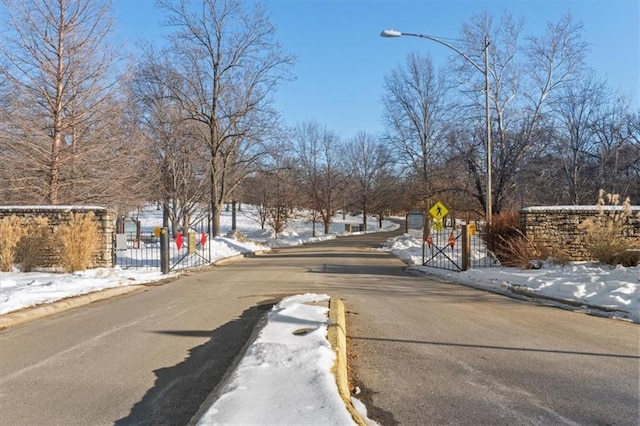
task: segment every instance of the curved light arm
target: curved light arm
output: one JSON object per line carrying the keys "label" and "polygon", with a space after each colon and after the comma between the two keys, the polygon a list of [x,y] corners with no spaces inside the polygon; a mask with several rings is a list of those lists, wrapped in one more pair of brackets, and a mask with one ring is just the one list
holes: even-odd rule
{"label": "curved light arm", "polygon": [[[460,55],[479,71],[484,74],[486,70],[482,68],[467,55],[460,50],[456,47],[447,42],[432,36],[422,34],[401,32],[389,29],[391,30],[385,30],[381,32],[381,37],[391,37],[410,36],[422,38],[430,40],[436,42],[445,46],[453,50]],[[489,46],[485,46],[486,49]]]}
{"label": "curved light arm", "polygon": [[484,68],[481,67],[468,56],[456,47],[443,40],[428,35],[412,33],[405,33],[389,29],[381,32],[381,37],[400,37],[404,35],[427,39],[443,45],[456,52],[480,72],[484,74],[485,80],[485,100],[486,148],[487,177],[485,206],[486,210],[485,219],[488,225],[491,225],[492,219],[492,162],[492,151],[491,132],[490,111],[489,78],[488,49],[489,45],[488,37],[485,35],[484,44]]}

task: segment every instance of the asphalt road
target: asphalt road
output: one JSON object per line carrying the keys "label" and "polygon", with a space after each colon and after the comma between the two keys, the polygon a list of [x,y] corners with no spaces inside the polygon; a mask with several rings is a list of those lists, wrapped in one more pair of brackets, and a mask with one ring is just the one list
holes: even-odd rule
{"label": "asphalt road", "polygon": [[638,325],[584,315],[512,299],[403,272],[403,264],[386,253],[372,249],[389,235],[369,235],[286,249],[198,273],[138,293],[93,304],[0,332],[0,425],[95,425],[186,424],[224,375],[271,304],[285,295],[307,292],[327,293],[345,300],[353,376],[372,417],[384,425],[475,424],[639,424],[640,330]]}

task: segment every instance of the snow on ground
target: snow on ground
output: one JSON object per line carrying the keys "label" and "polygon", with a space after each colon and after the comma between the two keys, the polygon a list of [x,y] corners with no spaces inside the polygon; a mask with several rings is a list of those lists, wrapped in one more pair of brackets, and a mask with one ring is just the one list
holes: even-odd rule
{"label": "snow on ground", "polygon": [[219,395],[198,421],[197,425],[297,425],[309,424],[318,425],[356,425],[338,393],[336,382],[331,370],[336,356],[326,339],[328,323],[328,309],[326,305],[308,305],[307,302],[326,302],[330,298],[326,295],[305,294],[286,298],[272,308],[268,315],[266,324],[252,343],[237,367],[220,390]]}
{"label": "snow on ground", "polygon": [[[524,292],[585,305],[585,311],[595,306],[605,308],[605,315],[640,322],[640,267],[627,268],[620,266],[614,267],[589,263],[573,263],[565,266],[546,264],[540,269],[534,270],[501,267],[475,268],[460,273],[420,266],[413,266],[418,270],[443,276],[450,280],[463,284],[511,295],[515,292]],[[100,268],[69,274],[42,271],[26,273],[15,272],[7,273],[0,272],[0,315],[27,307],[50,302],[71,296],[109,288],[151,282],[164,278],[157,269],[137,269]],[[251,240],[243,242],[225,237],[217,237],[209,242],[212,252],[212,261],[248,252],[268,250],[272,247],[298,245],[346,235],[345,224],[351,225],[360,224],[362,216],[338,215],[334,218],[329,235],[322,235],[322,225],[317,222],[315,238],[310,221],[298,220],[288,226],[284,233],[276,238],[271,231],[261,229],[251,206],[244,206],[243,210],[237,213],[237,229]],[[410,265],[422,265],[422,243],[411,235],[405,234],[387,242],[385,249],[390,251]],[[151,233],[154,227],[162,224],[161,211],[148,208],[133,215],[141,220],[143,233]],[[224,235],[231,229],[231,212],[225,211],[220,222]],[[376,219],[368,218],[368,232],[380,231]],[[397,229],[398,225],[384,220],[382,230]],[[480,254],[472,255],[472,266],[485,261]]]}
{"label": "snow on ground", "polygon": [[[99,268],[71,273],[58,273],[46,271],[23,273],[17,271],[9,273],[0,272],[0,315],[28,307],[51,302],[76,295],[97,291],[109,288],[147,283],[168,278],[160,273],[159,268],[139,268],[125,269],[117,268]],[[316,223],[316,237],[313,236],[313,224],[303,220],[293,223],[278,237],[268,230],[262,230],[255,216],[255,211],[249,206],[244,206],[243,210],[237,213],[236,228],[250,239],[248,242],[226,237],[216,237],[206,243],[211,246],[211,262],[245,253],[259,251],[267,251],[274,247],[299,245],[329,239],[348,234],[345,230],[345,224],[354,225],[362,221],[362,216],[336,215],[330,228],[330,234],[324,236],[322,224]],[[154,226],[162,226],[162,212],[153,207],[133,214],[140,221],[143,235],[152,233]],[[227,234],[231,228],[231,212],[224,211],[221,220],[222,235]],[[368,227],[371,233],[380,231],[377,221],[368,218]],[[383,221],[383,230],[397,229],[398,225],[389,221]],[[181,272],[174,272],[168,276],[176,276]],[[160,254],[156,249],[150,253]]]}
{"label": "snow on ground", "polygon": [[[220,395],[204,413],[199,424],[305,424],[350,425],[354,423],[338,397],[336,384],[330,371],[334,356],[326,339],[327,320],[325,307],[306,305],[310,301],[326,301],[328,295],[300,295],[284,299],[271,310],[264,325],[237,368],[220,390]],[[521,293],[547,297],[564,307],[563,300],[573,304],[575,309],[640,323],[640,268],[611,267],[589,263],[577,263],[561,266],[546,264],[539,270],[525,270],[503,267],[475,268],[465,272],[455,272],[421,266],[422,262],[422,243],[411,235],[405,234],[387,242],[384,248],[422,272],[439,275],[451,281],[504,294],[521,297]],[[43,272],[19,273],[0,273],[0,314],[100,289],[144,283],[166,278],[156,269],[139,269],[102,268],[70,274]],[[237,229],[250,238],[254,243],[219,237],[211,241],[214,260],[250,251],[269,250],[271,246],[297,245],[346,234],[344,224],[359,224],[363,218],[356,216],[335,216],[329,236],[313,237],[311,223],[298,220],[276,239],[272,233],[261,230],[248,206],[237,216]],[[145,233],[161,224],[161,217],[156,210],[144,210],[139,215]],[[231,220],[230,212],[224,212],[221,225],[223,233],[229,232]],[[285,394],[291,398],[292,393],[283,391],[283,386],[289,390],[295,387],[296,404],[283,399]],[[382,230],[397,229],[398,225],[385,220]],[[376,220],[368,223],[369,232],[379,231]],[[292,333],[299,328],[312,328],[311,332],[298,335]],[[366,417],[366,408],[355,399],[354,403]],[[483,260],[479,254],[472,259],[472,264]],[[316,224],[318,236],[322,233],[322,225]]]}
{"label": "snow on ground", "polygon": [[[523,269],[508,267],[476,267],[464,272],[458,272],[422,266],[423,243],[411,235],[405,234],[386,242],[385,248],[410,265],[414,270],[443,277],[453,282],[512,296],[544,297],[549,303],[555,303],[564,307],[569,306],[576,310],[640,323],[640,266],[630,267],[602,265],[589,262],[576,262],[563,266],[545,262],[540,269]],[[482,264],[486,259],[472,254],[472,264]],[[459,254],[453,250],[445,252],[456,261]]]}

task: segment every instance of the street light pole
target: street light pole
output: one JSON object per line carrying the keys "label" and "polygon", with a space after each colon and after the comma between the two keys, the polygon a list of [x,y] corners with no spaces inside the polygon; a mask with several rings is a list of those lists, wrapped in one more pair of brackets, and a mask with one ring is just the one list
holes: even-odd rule
{"label": "street light pole", "polygon": [[381,37],[389,37],[412,36],[430,40],[443,45],[456,52],[480,72],[484,74],[485,80],[485,101],[486,163],[487,172],[486,177],[485,221],[490,227],[492,220],[492,148],[490,115],[489,82],[489,71],[488,56],[489,40],[486,35],[484,39],[484,68],[480,66],[467,55],[455,46],[445,41],[435,37],[427,35],[414,33],[409,33],[392,30],[385,30],[381,32]]}
{"label": "street light pole", "polygon": [[488,53],[489,43],[488,36],[484,36],[484,58],[485,66],[484,70],[485,82],[485,104],[486,138],[486,208],[486,215],[485,220],[487,225],[491,227],[492,221],[492,149],[491,128],[489,84],[489,72]]}

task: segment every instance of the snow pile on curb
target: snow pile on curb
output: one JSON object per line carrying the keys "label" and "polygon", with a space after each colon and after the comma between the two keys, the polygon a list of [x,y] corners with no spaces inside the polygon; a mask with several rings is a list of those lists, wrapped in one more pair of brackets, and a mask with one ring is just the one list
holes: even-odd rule
{"label": "snow pile on curb", "polygon": [[[272,308],[263,327],[234,371],[217,394],[217,398],[198,421],[197,425],[294,424],[335,425],[355,425],[336,389],[335,376],[330,372],[336,358],[327,339],[328,316],[328,295],[306,294],[286,298]],[[312,303],[323,302],[319,305],[308,305]]]}

